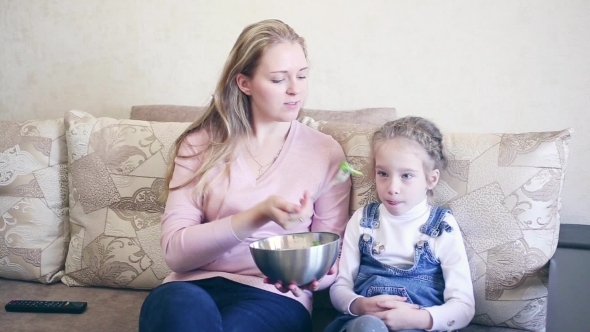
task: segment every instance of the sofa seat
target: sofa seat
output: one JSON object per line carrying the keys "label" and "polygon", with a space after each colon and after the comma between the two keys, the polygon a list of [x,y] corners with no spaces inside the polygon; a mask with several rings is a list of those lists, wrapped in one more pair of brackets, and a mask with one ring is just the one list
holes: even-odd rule
{"label": "sofa seat", "polygon": [[14,299],[88,301],[87,310],[81,314],[54,314],[20,313],[6,312],[3,307],[0,311],[0,331],[28,331],[63,332],[68,331],[99,332],[111,331],[134,332],[138,331],[138,319],[141,305],[149,293],[142,290],[119,289],[92,287],[69,287],[60,282],[48,285],[38,283],[0,279],[0,303],[4,304]]}
{"label": "sofa seat", "polygon": [[[81,314],[56,314],[16,313],[0,310],[0,331],[29,332],[65,332],[69,331],[100,332],[108,331],[119,332],[138,332],[138,319],[142,303],[150,292],[143,290],[120,289],[93,287],[70,287],[60,283],[47,285],[38,283],[10,280],[0,278],[0,303],[4,304],[14,299],[88,301],[87,310]],[[318,292],[315,299],[313,316],[314,330],[309,332],[321,332],[337,313],[329,303],[328,291]],[[509,332],[522,331],[508,328],[483,326],[473,324],[460,331],[469,332]],[[279,331],[260,331],[264,332],[281,332]]]}

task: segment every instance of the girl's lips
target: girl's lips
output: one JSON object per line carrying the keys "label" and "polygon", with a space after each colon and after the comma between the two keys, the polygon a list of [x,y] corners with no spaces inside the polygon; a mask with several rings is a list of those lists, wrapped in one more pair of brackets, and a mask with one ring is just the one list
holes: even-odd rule
{"label": "girl's lips", "polygon": [[400,201],[393,201],[387,200],[387,202],[386,200],[387,204],[392,205],[394,206],[403,203]]}

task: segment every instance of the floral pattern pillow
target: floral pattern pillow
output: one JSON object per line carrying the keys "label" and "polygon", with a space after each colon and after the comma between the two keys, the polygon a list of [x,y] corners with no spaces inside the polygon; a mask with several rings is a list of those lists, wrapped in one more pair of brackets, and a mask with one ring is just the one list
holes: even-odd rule
{"label": "floral pattern pillow", "polygon": [[160,220],[165,206],[157,200],[163,189],[165,173],[170,162],[170,150],[176,139],[190,123],[170,123],[104,118],[96,118],[87,113],[75,110],[67,113],[65,119],[68,150],[71,240],[65,266],[65,275],[61,280],[69,286],[98,286],[149,289],[159,285],[170,272],[163,260],[160,243]]}
{"label": "floral pattern pillow", "polygon": [[568,155],[568,145],[573,130],[512,134],[445,134],[444,143],[449,165],[435,191],[435,203],[450,207],[462,230],[470,265],[476,302],[474,323],[485,325],[510,327],[534,331],[544,331],[545,327],[547,304],[548,262],[556,250],[559,235],[561,196]]}
{"label": "floral pattern pillow", "polygon": [[67,182],[67,160],[65,134],[63,119],[19,122],[0,121],[0,277],[5,278],[50,283],[59,281],[63,272],[69,234]]}

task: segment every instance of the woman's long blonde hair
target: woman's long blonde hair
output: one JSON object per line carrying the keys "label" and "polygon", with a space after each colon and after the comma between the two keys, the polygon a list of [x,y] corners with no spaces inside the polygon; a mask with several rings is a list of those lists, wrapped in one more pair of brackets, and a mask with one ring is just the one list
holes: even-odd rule
{"label": "woman's long blonde hair", "polygon": [[[307,53],[304,39],[297,34],[290,26],[279,20],[274,20],[261,21],[248,26],[242,31],[235,43],[226,61],[211,100],[202,117],[190,125],[177,139],[173,148],[172,161],[175,157],[184,158],[190,158],[201,157],[201,162],[191,178],[177,186],[170,188],[170,183],[174,169],[174,161],[170,166],[165,177],[165,185],[161,200],[165,201],[170,190],[184,186],[199,177],[195,190],[201,192],[206,190],[208,174],[217,166],[228,163],[232,160],[237,147],[240,141],[253,133],[251,122],[252,113],[249,97],[240,90],[236,81],[236,76],[240,73],[248,77],[253,77],[263,53],[267,49],[271,46],[283,42],[296,42],[300,44],[306,57]],[[209,135],[209,144],[197,155],[190,155],[186,156],[178,155],[179,148],[188,135],[198,130],[203,130]]]}

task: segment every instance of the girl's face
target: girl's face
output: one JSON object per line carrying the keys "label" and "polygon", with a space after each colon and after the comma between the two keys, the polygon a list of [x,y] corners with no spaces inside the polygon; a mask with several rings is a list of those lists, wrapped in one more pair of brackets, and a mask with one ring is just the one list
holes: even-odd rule
{"label": "girl's face", "polygon": [[379,198],[389,213],[396,216],[402,215],[406,213],[426,198],[428,190],[434,188],[438,181],[439,177],[439,170],[425,171],[425,166],[424,161],[427,161],[429,157],[425,150],[417,143],[409,139],[403,138],[394,138],[381,143],[375,152],[375,176],[376,186]]}
{"label": "girl's face", "polygon": [[270,122],[274,121],[289,122],[296,118],[307,95],[307,85],[308,63],[302,48],[297,42],[283,42],[267,48],[263,53],[253,77],[247,77],[241,74],[236,78],[238,85],[243,92],[250,97],[254,121]]}

